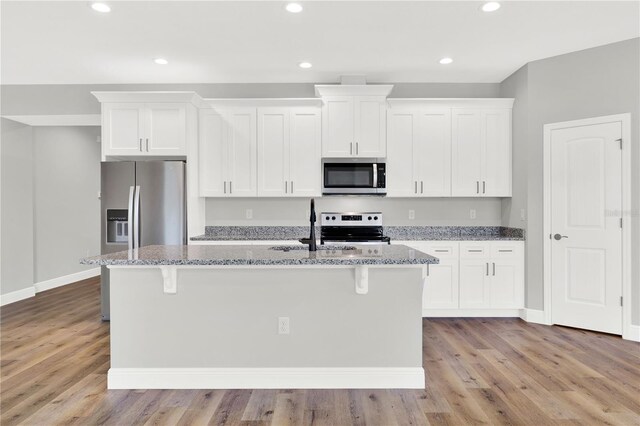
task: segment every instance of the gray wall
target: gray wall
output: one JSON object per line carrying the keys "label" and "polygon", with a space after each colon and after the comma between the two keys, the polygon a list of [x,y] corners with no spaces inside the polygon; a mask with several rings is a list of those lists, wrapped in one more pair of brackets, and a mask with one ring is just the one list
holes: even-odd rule
{"label": "gray wall", "polygon": [[[504,203],[503,208],[508,211],[516,204],[525,206],[527,212],[527,307],[541,310],[543,306],[543,188],[543,124],[621,113],[631,113],[632,143],[632,211],[626,213],[632,216],[633,235],[632,246],[633,271],[632,306],[636,307],[632,314],[634,324],[640,324],[640,287],[640,181],[639,111],[640,105],[640,38],[634,39],[532,62],[503,82],[500,93],[504,96],[523,92],[526,84],[526,103],[521,107],[526,110],[527,122],[520,120],[517,129],[514,119],[514,138],[526,138],[526,148],[514,152],[514,170],[518,173],[515,164],[527,163],[527,198]],[[513,214],[505,215],[508,224],[512,222]]]}
{"label": "gray wall", "polygon": [[0,258],[0,294],[6,294],[33,286],[33,155],[32,128],[6,119],[0,119],[1,133],[0,155],[1,165],[0,193],[1,197],[0,228],[1,239]]}
{"label": "gray wall", "polygon": [[34,127],[33,132],[34,154],[34,221],[35,227],[34,264],[35,282],[38,282],[74,273],[91,268],[77,263],[81,257],[100,254],[100,201],[97,196],[100,189],[100,144],[96,141],[100,131],[100,127]]}
{"label": "gray wall", "polygon": [[[382,211],[384,215],[384,224],[392,225],[500,225],[501,201],[494,198],[481,199],[477,198],[449,199],[407,199],[364,197],[333,197],[316,198],[316,211]],[[209,198],[206,203],[206,225],[308,225],[309,199],[285,199],[281,198],[267,199],[219,199]],[[408,209],[415,209],[415,220],[408,220]],[[253,219],[246,220],[246,209],[253,209]],[[476,209],[476,220],[469,219],[471,209]]]}
{"label": "gray wall", "polygon": [[[90,91],[128,91],[181,90],[194,91],[205,98],[284,98],[315,97],[314,84],[297,83],[277,84],[252,83],[254,84],[137,84],[115,85],[6,85],[0,86],[1,93],[0,102],[3,115],[78,114],[100,114],[100,105]],[[390,97],[497,97],[500,85],[495,83],[400,83],[395,85]]]}

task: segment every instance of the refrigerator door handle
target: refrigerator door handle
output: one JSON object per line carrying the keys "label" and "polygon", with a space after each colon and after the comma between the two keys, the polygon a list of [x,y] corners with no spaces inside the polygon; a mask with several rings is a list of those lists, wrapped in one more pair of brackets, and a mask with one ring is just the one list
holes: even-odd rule
{"label": "refrigerator door handle", "polygon": [[133,248],[140,248],[140,186],[135,186],[134,205],[134,231]]}
{"label": "refrigerator door handle", "polygon": [[134,242],[133,239],[134,231],[133,224],[134,210],[133,212],[134,204],[134,196],[135,190],[134,186],[130,186],[128,201],[128,209],[127,228],[128,228],[127,232],[128,248],[129,250],[133,249]]}

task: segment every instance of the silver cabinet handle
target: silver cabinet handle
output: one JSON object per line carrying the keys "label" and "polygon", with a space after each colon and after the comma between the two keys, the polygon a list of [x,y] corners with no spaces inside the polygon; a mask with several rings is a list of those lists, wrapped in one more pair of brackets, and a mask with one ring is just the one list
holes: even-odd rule
{"label": "silver cabinet handle", "polygon": [[226,181],[224,181],[223,184],[224,184],[224,188],[223,189],[225,195],[226,193]]}
{"label": "silver cabinet handle", "polygon": [[231,195],[232,193],[232,181],[229,181],[229,191]]}
{"label": "silver cabinet handle", "polygon": [[482,252],[482,249],[469,249],[468,252]]}
{"label": "silver cabinet handle", "polygon": [[423,194],[423,182],[422,180],[420,184],[421,190],[421,194]]}
{"label": "silver cabinet handle", "polygon": [[419,187],[417,187],[418,183],[416,180],[414,183],[414,191],[417,195],[418,191],[418,189],[417,188]]}
{"label": "silver cabinet handle", "polygon": [[492,273],[494,277],[496,275],[496,271],[495,262],[492,263],[493,271]]}
{"label": "silver cabinet handle", "polygon": [[353,155],[353,143],[350,143],[350,155]]}
{"label": "silver cabinet handle", "polygon": [[513,252],[513,250],[511,249],[500,249],[497,251],[502,252]]}
{"label": "silver cabinet handle", "polygon": [[450,251],[446,249],[438,250],[440,249],[433,250],[436,252],[443,252],[447,253]]}
{"label": "silver cabinet handle", "polygon": [[360,154],[359,153],[359,145],[357,141],[356,143],[356,155]]}
{"label": "silver cabinet handle", "polygon": [[565,236],[557,233],[554,235],[554,239],[559,241],[560,240],[564,238],[568,238],[568,236]]}
{"label": "silver cabinet handle", "polygon": [[128,249],[130,250],[134,248],[133,236],[134,218],[133,220],[134,214],[134,200],[135,190],[134,186],[130,186],[130,189],[128,201],[128,220],[127,224],[128,228]]}
{"label": "silver cabinet handle", "polygon": [[149,138],[146,138],[146,150],[148,153],[149,149]]}
{"label": "silver cabinet handle", "polygon": [[141,137],[139,140],[139,149],[141,153],[143,150],[143,140]]}
{"label": "silver cabinet handle", "polygon": [[291,184],[291,192],[293,195],[294,189],[294,182],[292,179]]}
{"label": "silver cabinet handle", "polygon": [[431,275],[430,274],[430,264],[427,264],[427,276]]}
{"label": "silver cabinet handle", "polygon": [[283,182],[285,183],[285,194],[289,193],[287,191],[288,185],[287,181]]}
{"label": "silver cabinet handle", "polygon": [[133,235],[133,248],[140,248],[140,235],[141,231],[140,226],[140,190],[141,190],[140,186],[136,186],[135,189],[134,212]]}
{"label": "silver cabinet handle", "polygon": [[489,276],[489,264],[487,261],[486,266],[486,275]]}
{"label": "silver cabinet handle", "polygon": [[479,181],[476,181],[476,184],[477,194],[479,194]]}
{"label": "silver cabinet handle", "polygon": [[486,181],[483,181],[483,194],[486,193]]}

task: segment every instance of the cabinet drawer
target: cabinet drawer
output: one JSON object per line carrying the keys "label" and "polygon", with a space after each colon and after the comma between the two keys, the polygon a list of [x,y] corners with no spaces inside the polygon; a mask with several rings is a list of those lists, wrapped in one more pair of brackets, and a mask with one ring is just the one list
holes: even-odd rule
{"label": "cabinet drawer", "polygon": [[454,242],[449,243],[440,243],[436,244],[430,243],[425,247],[425,252],[428,254],[438,258],[458,258],[458,243]]}
{"label": "cabinet drawer", "polygon": [[520,255],[521,249],[521,244],[515,244],[512,242],[493,242],[491,249],[491,258],[507,258],[516,257]]}
{"label": "cabinet drawer", "polygon": [[460,243],[460,258],[485,258],[490,256],[490,248],[489,244],[483,242],[479,243]]}

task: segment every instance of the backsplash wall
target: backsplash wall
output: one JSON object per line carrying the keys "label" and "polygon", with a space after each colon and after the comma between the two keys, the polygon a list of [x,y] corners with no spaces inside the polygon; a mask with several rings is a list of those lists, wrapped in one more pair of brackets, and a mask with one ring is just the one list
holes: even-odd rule
{"label": "backsplash wall", "polygon": [[[384,215],[384,225],[437,225],[501,226],[501,198],[459,198],[455,199],[439,198],[420,199],[367,197],[359,196],[316,197],[316,209],[318,213],[325,211],[354,211],[358,212],[381,211]],[[238,198],[234,199],[216,198],[208,198],[206,204],[206,226],[223,225],[282,225],[299,226],[308,224],[309,198],[292,199],[288,198]],[[476,209],[476,219],[470,219],[470,209]],[[409,210],[415,210],[415,220],[409,220]],[[252,210],[252,219],[246,219],[247,208]]]}

